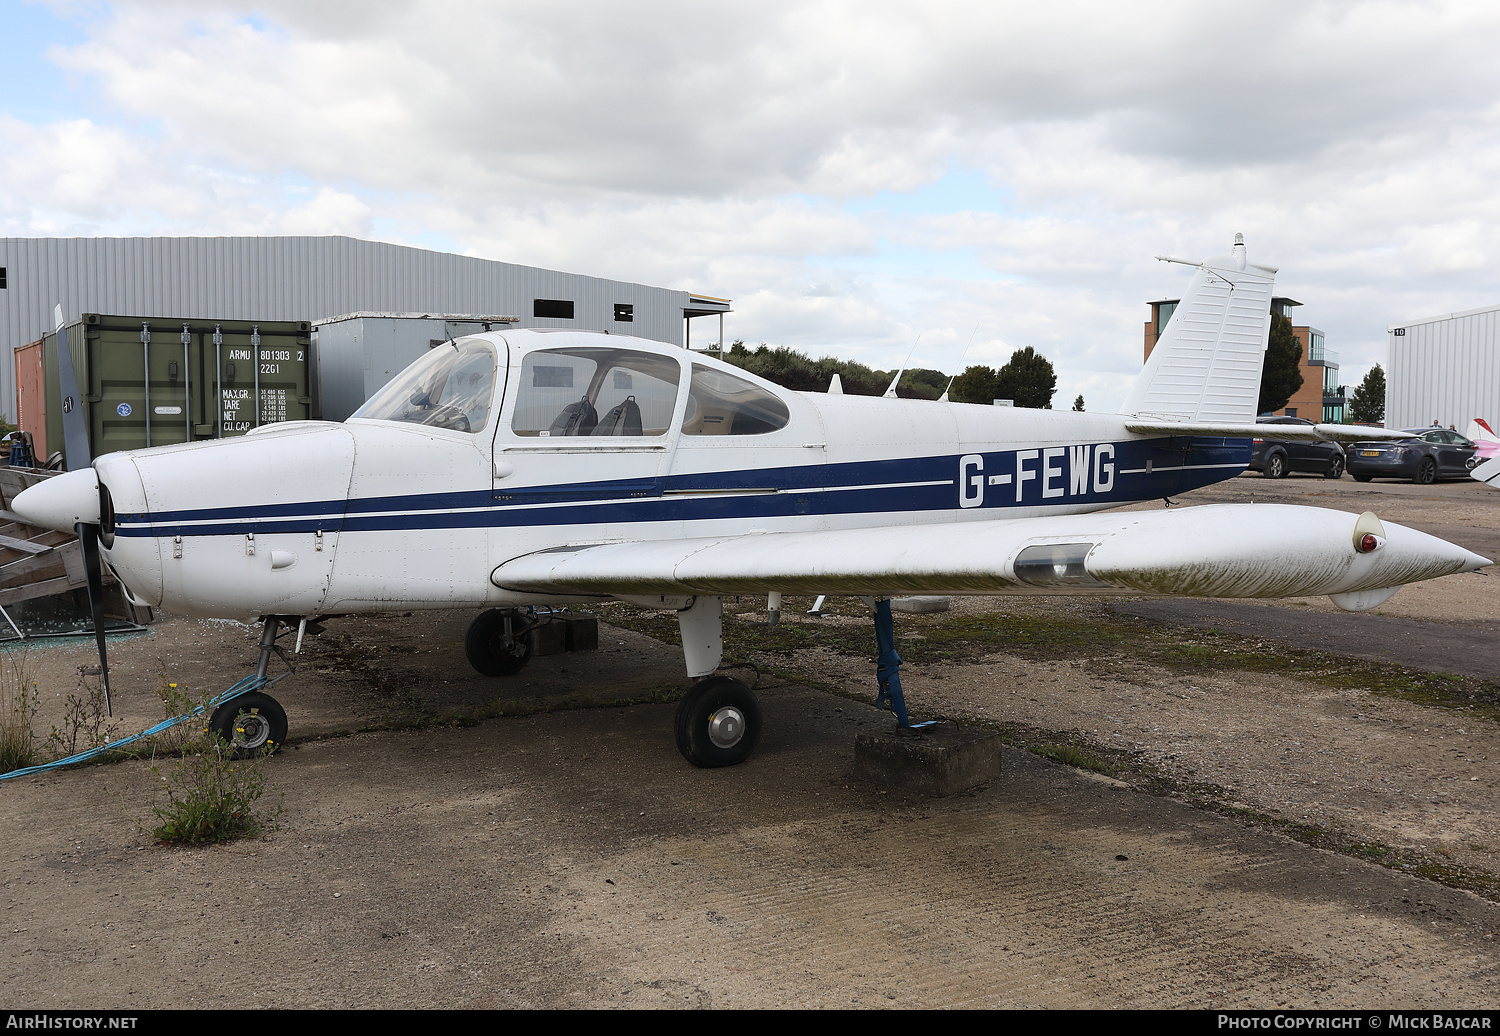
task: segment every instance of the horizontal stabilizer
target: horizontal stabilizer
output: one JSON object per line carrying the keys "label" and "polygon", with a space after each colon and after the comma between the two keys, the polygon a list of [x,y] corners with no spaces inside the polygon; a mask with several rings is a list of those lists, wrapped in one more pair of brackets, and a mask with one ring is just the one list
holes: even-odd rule
{"label": "horizontal stabilizer", "polygon": [[1153,594],[1196,597],[1272,598],[1329,594],[1349,595],[1484,567],[1489,560],[1427,534],[1387,523],[1379,546],[1365,553],[1355,550],[1357,515],[1319,508],[1252,504],[1200,506],[1158,511],[1126,512],[837,531],[763,534],[607,544],[554,549],[519,557],[496,568],[490,580],[499,588],[523,594],[640,595],[708,595],[781,593],[863,595],[926,594]]}

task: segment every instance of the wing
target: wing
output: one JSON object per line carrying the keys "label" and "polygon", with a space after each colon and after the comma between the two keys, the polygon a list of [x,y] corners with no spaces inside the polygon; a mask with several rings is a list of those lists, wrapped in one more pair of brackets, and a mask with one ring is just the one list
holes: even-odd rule
{"label": "wing", "polygon": [[[917,593],[985,594],[1120,593],[1208,597],[1266,598],[1328,594],[1344,598],[1489,565],[1487,559],[1424,533],[1343,512],[1298,506],[1250,504],[813,532],[734,535],[562,547],[519,557],[499,566],[490,577],[497,587],[520,594],[651,595],[718,595],[767,592],[878,595]],[[1373,547],[1364,535],[1374,529],[1378,535]]]}
{"label": "wing", "polygon": [[1126,418],[1124,427],[1131,432],[1156,435],[1199,435],[1244,438],[1270,437],[1278,439],[1346,442],[1412,438],[1411,433],[1375,427],[1332,424],[1300,425],[1271,425],[1248,423],[1150,421]]}

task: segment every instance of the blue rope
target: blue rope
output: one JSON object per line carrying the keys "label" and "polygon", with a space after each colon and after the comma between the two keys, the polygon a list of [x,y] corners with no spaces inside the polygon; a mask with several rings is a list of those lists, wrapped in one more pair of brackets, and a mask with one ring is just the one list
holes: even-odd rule
{"label": "blue rope", "polygon": [[0,780],[35,774],[92,760],[127,745],[162,732],[191,718],[202,715],[208,708],[216,708],[223,703],[260,688],[271,682],[263,676],[251,676],[245,678],[205,705],[198,705],[187,713],[164,721],[138,734],[127,737],[90,750],[48,763],[16,770],[0,775]]}

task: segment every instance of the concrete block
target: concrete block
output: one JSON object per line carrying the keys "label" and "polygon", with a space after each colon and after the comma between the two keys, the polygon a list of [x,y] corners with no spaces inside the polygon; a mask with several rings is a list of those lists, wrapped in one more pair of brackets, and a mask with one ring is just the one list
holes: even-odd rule
{"label": "concrete block", "polygon": [[598,620],[591,616],[569,616],[566,620],[566,648],[569,652],[598,650]]}
{"label": "concrete block", "polygon": [[858,732],[855,741],[854,777],[937,797],[947,796],[997,778],[1001,772],[1002,743],[999,734],[992,731],[943,722],[932,726],[904,730],[895,728],[873,733]]}
{"label": "concrete block", "polygon": [[949,610],[951,603],[950,598],[934,596],[911,596],[891,599],[891,607],[893,612],[911,613],[916,614],[940,612]]}
{"label": "concrete block", "polygon": [[542,656],[562,653],[567,650],[567,623],[560,619],[554,619],[550,621],[545,621],[532,632],[534,656]]}

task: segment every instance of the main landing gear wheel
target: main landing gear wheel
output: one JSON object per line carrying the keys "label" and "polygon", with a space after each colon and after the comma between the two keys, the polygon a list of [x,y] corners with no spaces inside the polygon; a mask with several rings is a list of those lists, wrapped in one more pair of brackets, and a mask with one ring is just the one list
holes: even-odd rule
{"label": "main landing gear wheel", "polygon": [[529,663],[533,652],[533,636],[526,619],[520,612],[508,609],[493,609],[483,613],[472,622],[465,636],[465,654],[472,667],[482,675],[493,677],[514,675]]}
{"label": "main landing gear wheel", "polygon": [[677,707],[674,724],[677,745],[682,755],[695,766],[709,768],[737,765],[747,759],[757,744],[762,730],[762,713],[754,693],[743,683],[727,676],[711,676],[694,685]]}
{"label": "main landing gear wheel", "polygon": [[243,759],[277,752],[285,741],[288,727],[286,714],[280,703],[270,696],[259,692],[251,692],[226,702],[215,709],[210,719],[209,730],[232,747],[232,758]]}

